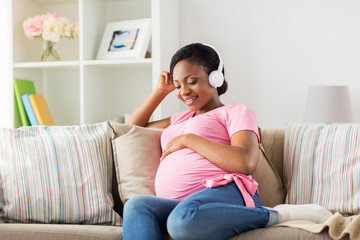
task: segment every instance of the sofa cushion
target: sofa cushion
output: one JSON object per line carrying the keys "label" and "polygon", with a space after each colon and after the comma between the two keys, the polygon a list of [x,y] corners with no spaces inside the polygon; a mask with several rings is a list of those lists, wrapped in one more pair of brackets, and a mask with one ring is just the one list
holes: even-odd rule
{"label": "sofa cushion", "polygon": [[114,133],[112,141],[115,166],[120,197],[123,203],[132,197],[138,195],[155,195],[154,182],[157,169],[160,162],[159,161],[161,155],[160,138],[163,129],[149,128],[145,128],[133,125],[120,124],[115,122],[109,122],[109,126],[113,129]]}
{"label": "sofa cushion", "polygon": [[121,225],[121,217],[113,211],[113,199],[111,193],[112,161],[111,132],[106,123],[76,126],[37,126],[14,129],[0,128],[0,218],[2,222],[53,223],[111,224]]}
{"label": "sofa cushion", "polygon": [[266,129],[261,129],[261,143],[272,165],[275,167],[276,171],[280,177],[280,178],[283,183],[283,162],[284,148],[284,144],[285,128],[281,129],[272,128],[268,128]]}
{"label": "sofa cushion", "polygon": [[[276,155],[274,148],[282,148],[281,142],[284,136],[275,129],[265,129],[260,131],[261,139],[260,149],[259,156],[258,165],[255,171],[252,175],[253,177],[259,184],[258,188],[259,190],[260,197],[264,206],[273,207],[284,202],[286,194],[286,191],[283,185],[282,179],[279,174],[273,162],[282,161],[282,155]],[[277,144],[278,141],[281,144]]]}
{"label": "sofa cushion", "polygon": [[284,203],[286,192],[285,188],[284,188],[280,177],[276,170],[265,151],[262,145],[259,147],[263,150],[260,151],[260,155],[257,167],[255,171],[252,175],[254,179],[259,183],[258,187],[259,193],[263,206],[273,207],[279,204]]}
{"label": "sofa cushion", "polygon": [[[332,239],[326,231],[316,234],[312,233],[299,229],[284,227],[273,226],[271,227],[254,229],[243,233],[233,237],[228,240],[287,240],[302,240],[306,239],[310,240],[330,240]],[[344,240],[348,238],[342,239]]]}
{"label": "sofa cushion", "polygon": [[0,224],[0,232],[2,240],[47,240],[51,239],[52,240],[122,240],[122,227],[115,226],[93,225],[65,224],[17,224]]}
{"label": "sofa cushion", "polygon": [[284,162],[285,178],[286,184],[288,191],[286,202],[292,204],[305,204],[312,203],[321,205],[334,212],[356,214],[360,214],[360,157],[359,153],[360,141],[360,124],[310,124],[292,123],[287,125],[285,135],[285,158]]}

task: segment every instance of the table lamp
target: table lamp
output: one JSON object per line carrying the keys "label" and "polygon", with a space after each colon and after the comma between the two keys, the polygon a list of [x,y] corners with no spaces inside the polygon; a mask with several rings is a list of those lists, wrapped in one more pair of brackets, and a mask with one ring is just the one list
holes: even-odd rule
{"label": "table lamp", "polygon": [[310,86],[308,90],[308,94],[304,117],[304,122],[324,122],[328,124],[338,122],[353,122],[349,91],[347,86]]}

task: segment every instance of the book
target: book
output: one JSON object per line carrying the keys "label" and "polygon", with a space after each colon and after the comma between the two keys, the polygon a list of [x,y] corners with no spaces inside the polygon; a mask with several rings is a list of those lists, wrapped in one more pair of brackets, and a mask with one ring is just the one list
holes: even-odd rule
{"label": "book", "polygon": [[31,125],[31,126],[35,126],[39,125],[35,114],[29,98],[30,94],[25,94],[21,96],[24,107],[27,114],[27,116]]}
{"label": "book", "polygon": [[15,100],[14,105],[14,127],[17,128],[23,126],[30,126],[30,123],[28,118],[22,101],[21,96],[25,94],[36,94],[34,84],[31,80],[14,79],[13,84],[14,82],[14,96]]}
{"label": "book", "polygon": [[54,122],[51,114],[45,99],[43,95],[30,94],[29,99],[31,103],[33,109],[37,120],[40,126],[41,125],[54,125]]}

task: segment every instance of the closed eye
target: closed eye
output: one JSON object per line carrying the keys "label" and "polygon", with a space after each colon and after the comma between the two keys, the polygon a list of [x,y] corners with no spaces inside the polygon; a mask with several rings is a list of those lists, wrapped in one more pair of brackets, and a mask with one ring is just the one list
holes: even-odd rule
{"label": "closed eye", "polygon": [[[198,80],[196,78],[195,80],[187,82],[188,85],[195,85],[196,84]],[[175,88],[178,89],[182,88],[181,87],[181,85],[177,85],[176,86],[177,82],[176,79],[174,82],[176,82],[175,84]]]}
{"label": "closed eye", "polygon": [[197,80],[195,80],[193,81],[188,83],[189,85],[193,85],[197,83]]}

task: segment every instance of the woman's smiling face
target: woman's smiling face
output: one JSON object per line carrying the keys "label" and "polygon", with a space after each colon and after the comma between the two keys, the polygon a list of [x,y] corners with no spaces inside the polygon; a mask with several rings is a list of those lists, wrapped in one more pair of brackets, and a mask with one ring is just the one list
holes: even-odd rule
{"label": "woman's smiling face", "polygon": [[222,105],[219,98],[216,88],[213,87],[209,84],[208,75],[206,72],[204,67],[200,65],[194,65],[190,63],[186,60],[182,60],[177,63],[174,68],[173,75],[173,80],[175,87],[177,97],[187,105],[190,110],[195,111],[199,114],[209,111]]}

